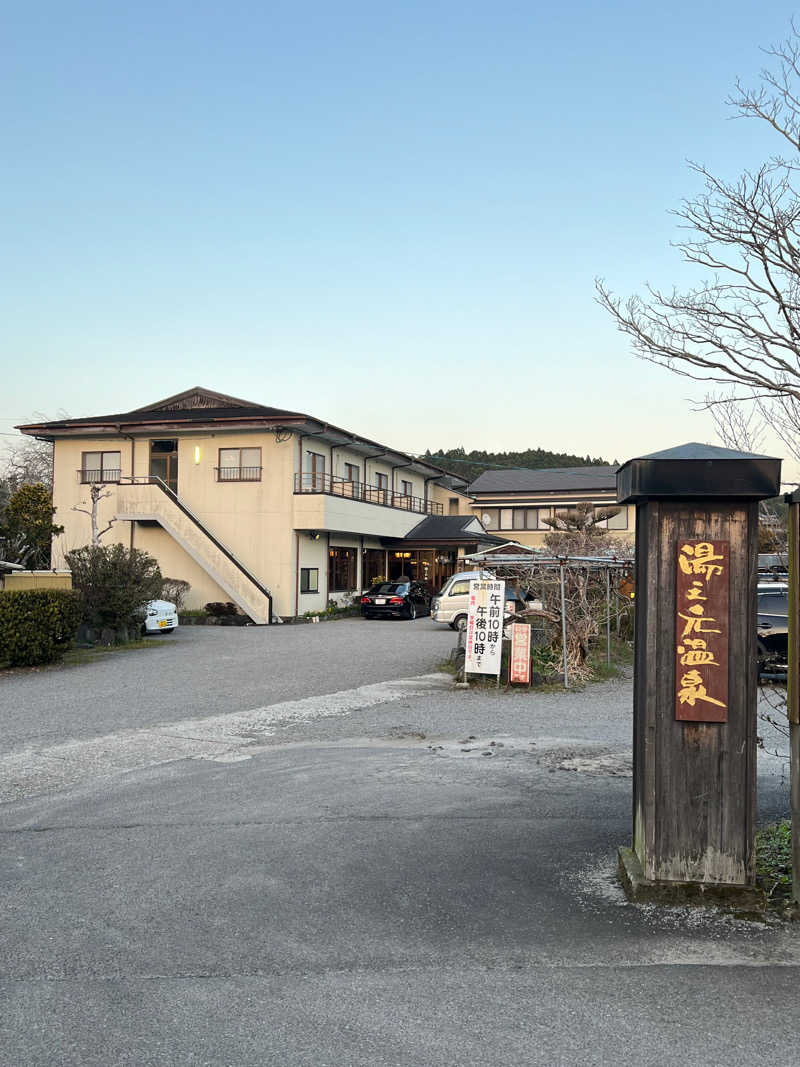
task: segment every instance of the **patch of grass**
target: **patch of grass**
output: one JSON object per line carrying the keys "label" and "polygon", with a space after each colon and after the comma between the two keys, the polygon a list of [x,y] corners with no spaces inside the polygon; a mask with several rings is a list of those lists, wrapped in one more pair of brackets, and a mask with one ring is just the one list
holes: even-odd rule
{"label": "patch of grass", "polygon": [[62,663],[65,666],[76,666],[85,663],[93,662],[110,654],[163,646],[164,642],[157,638],[141,638],[127,643],[105,646],[99,645],[88,648],[72,648],[65,653]]}
{"label": "patch of grass", "polygon": [[12,674],[35,672],[46,670],[55,670],[66,667],[74,667],[94,662],[110,654],[165,646],[165,642],[155,638],[142,638],[130,642],[109,646],[73,647],[66,650],[61,660],[55,663],[31,667],[12,667],[5,661],[0,661],[0,672]]}
{"label": "patch of grass", "polygon": [[630,643],[612,635],[611,642],[611,661],[608,665],[605,637],[599,638],[589,654],[588,663],[593,672],[593,681],[599,681],[617,678],[621,676],[625,667],[630,667],[633,663],[633,650]]}
{"label": "patch of grass", "polygon": [[791,901],[792,883],[791,824],[788,819],[761,829],[756,833],[756,846],[757,880],[764,890],[770,907],[784,907]]}

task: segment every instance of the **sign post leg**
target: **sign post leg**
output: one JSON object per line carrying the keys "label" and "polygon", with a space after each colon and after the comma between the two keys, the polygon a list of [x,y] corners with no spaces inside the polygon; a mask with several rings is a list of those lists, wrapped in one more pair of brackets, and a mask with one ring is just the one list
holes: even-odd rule
{"label": "sign post leg", "polygon": [[565,604],[565,582],[564,567],[562,563],[560,567],[560,586],[561,608],[562,638],[563,665],[564,683],[564,688],[569,688],[568,671],[567,646],[567,635]]}

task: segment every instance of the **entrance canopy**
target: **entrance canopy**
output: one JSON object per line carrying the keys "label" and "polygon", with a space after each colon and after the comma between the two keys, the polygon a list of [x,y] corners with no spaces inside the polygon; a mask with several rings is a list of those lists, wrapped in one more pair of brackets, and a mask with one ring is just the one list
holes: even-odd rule
{"label": "entrance canopy", "polygon": [[478,518],[472,515],[450,515],[446,516],[430,516],[422,520],[402,538],[384,538],[382,542],[387,551],[389,577],[397,579],[404,574],[413,579],[427,581],[436,589],[440,589],[449,577],[458,570],[459,562],[465,555],[477,551],[479,547],[497,547],[504,543],[503,539],[488,533]]}

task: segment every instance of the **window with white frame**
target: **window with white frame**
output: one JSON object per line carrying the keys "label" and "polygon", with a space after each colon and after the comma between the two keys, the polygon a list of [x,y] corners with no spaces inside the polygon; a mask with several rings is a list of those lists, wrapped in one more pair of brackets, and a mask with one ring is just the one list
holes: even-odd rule
{"label": "window with white frame", "polygon": [[[480,515],[487,529],[496,527],[502,530],[526,531],[537,530],[546,530],[550,528],[543,520],[551,516],[552,508],[548,507],[535,507],[531,508],[516,508],[486,509]],[[483,517],[488,515],[488,521]]]}

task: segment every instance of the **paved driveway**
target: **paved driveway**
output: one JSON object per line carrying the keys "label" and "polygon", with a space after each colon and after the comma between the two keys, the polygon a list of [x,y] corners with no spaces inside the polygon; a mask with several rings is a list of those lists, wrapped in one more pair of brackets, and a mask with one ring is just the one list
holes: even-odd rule
{"label": "paved driveway", "polygon": [[109,654],[96,661],[74,667],[0,673],[0,733],[4,750],[102,735],[116,731],[253,708],[429,672],[444,660],[455,643],[454,632],[428,619],[368,621],[358,618],[315,624],[262,627],[185,627],[161,638],[162,647]]}
{"label": "paved driveway", "polygon": [[[20,799],[0,805],[3,892],[0,928],[0,1063],[23,1067],[264,1067],[508,1067],[639,1064],[734,1067],[797,1061],[793,1015],[800,969],[800,940],[793,927],[752,924],[713,912],[629,906],[614,879],[615,847],[630,840],[631,686],[625,681],[545,694],[453,691],[447,679],[426,674],[453,642],[426,619],[412,625],[355,621],[295,629],[185,632],[161,650],[109,657],[91,667],[19,674],[0,683],[22,703],[14,722],[23,723],[26,693],[36,694],[35,744],[0,755],[0,786],[17,781]],[[781,759],[759,754],[761,818],[774,818],[787,810],[788,787]],[[158,683],[172,694],[171,719],[157,703],[137,720],[140,697]],[[369,645],[376,661],[348,658],[348,651]]]}
{"label": "paved driveway", "polygon": [[[614,850],[630,835],[630,684],[609,683],[571,694],[465,693],[413,682],[381,701],[381,690],[361,686],[322,717],[288,718],[292,701],[263,735],[225,734],[225,716],[215,719],[219,747],[210,758],[177,758],[0,807],[3,860],[3,920],[0,924],[0,1062],[21,1067],[177,1067],[200,1065],[247,1067],[507,1067],[639,1064],[731,1067],[796,1062],[795,1006],[800,946],[794,929],[742,922],[716,913],[629,906],[614,880]],[[787,794],[775,762],[762,755],[762,811],[771,817],[786,807]]]}

